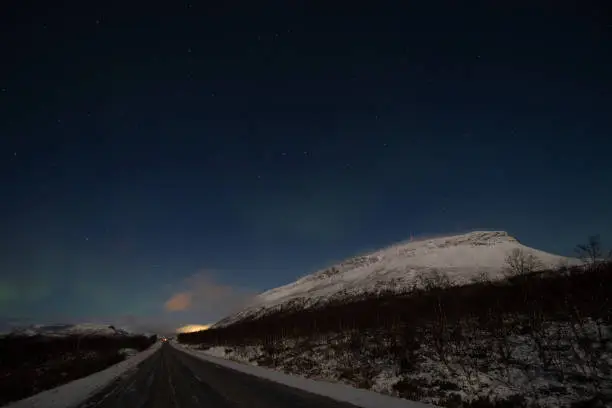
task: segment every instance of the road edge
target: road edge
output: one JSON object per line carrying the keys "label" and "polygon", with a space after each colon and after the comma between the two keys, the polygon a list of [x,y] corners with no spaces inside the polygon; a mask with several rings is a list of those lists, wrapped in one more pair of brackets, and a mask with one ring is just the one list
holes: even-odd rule
{"label": "road edge", "polygon": [[210,363],[268,380],[290,387],[343,402],[349,403],[362,408],[435,408],[434,405],[399,398],[377,393],[373,391],[355,388],[348,385],[314,380],[299,376],[291,375],[267,368],[244,364],[217,357],[209,356],[204,353],[184,347],[176,343],[169,345],[176,350]]}

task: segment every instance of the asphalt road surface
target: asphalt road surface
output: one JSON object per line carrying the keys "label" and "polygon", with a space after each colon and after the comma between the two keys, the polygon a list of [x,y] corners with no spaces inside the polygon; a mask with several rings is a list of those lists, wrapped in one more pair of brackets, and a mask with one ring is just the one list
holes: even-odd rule
{"label": "asphalt road surface", "polygon": [[164,343],[160,349],[142,363],[137,371],[128,378],[113,384],[81,405],[80,408],[192,408],[196,407],[219,408],[355,408],[352,404],[339,402],[243,373],[198,359]]}

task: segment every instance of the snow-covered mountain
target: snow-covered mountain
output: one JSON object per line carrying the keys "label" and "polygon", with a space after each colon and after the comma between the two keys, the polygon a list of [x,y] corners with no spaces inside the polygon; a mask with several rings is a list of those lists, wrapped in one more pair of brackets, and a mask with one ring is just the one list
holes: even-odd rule
{"label": "snow-covered mountain", "polygon": [[384,290],[397,290],[408,287],[416,283],[420,275],[424,275],[433,270],[443,273],[455,284],[464,284],[485,274],[492,280],[503,278],[506,267],[506,258],[514,249],[520,249],[528,254],[533,254],[540,262],[542,268],[556,267],[562,264],[571,265],[579,264],[579,260],[551,254],[522,245],[519,241],[503,231],[477,231],[464,234],[405,242],[365,255],[355,257],[327,269],[316,272],[287,285],[269,290],[258,295],[247,309],[221,320],[212,327],[221,327],[246,318],[252,318],[264,315],[285,306],[304,308],[322,304],[329,300],[352,296],[364,293],[374,293]]}
{"label": "snow-covered mountain", "polygon": [[45,325],[32,325],[13,329],[8,335],[13,336],[34,336],[61,337],[74,335],[89,336],[133,336],[139,334],[130,332],[121,328],[106,324],[90,323],[82,323],[80,324],[67,324]]}

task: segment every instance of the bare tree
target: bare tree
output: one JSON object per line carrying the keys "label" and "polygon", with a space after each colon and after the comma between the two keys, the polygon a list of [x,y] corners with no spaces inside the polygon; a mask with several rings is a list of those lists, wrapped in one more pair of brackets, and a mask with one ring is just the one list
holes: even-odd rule
{"label": "bare tree", "polygon": [[590,265],[595,265],[600,262],[604,259],[603,252],[599,235],[590,236],[587,243],[578,245],[575,249],[577,256],[584,262]]}
{"label": "bare tree", "polygon": [[527,252],[520,248],[515,248],[505,257],[506,267],[506,272],[509,277],[514,276],[523,276],[536,271],[542,268],[542,264],[536,256],[529,252]]}

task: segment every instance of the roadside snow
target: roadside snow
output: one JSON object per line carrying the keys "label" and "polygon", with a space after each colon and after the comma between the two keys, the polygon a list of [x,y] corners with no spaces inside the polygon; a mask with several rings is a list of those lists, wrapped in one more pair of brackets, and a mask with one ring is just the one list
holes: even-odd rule
{"label": "roadside snow", "polygon": [[[445,406],[461,402],[467,405],[481,403],[519,405],[520,401],[540,407],[568,407],[591,399],[598,394],[608,395],[612,387],[612,379],[609,374],[612,361],[611,327],[601,325],[590,319],[584,319],[581,324],[573,328],[569,322],[547,322],[542,324],[537,332],[489,332],[483,330],[478,320],[465,319],[460,322],[462,337],[447,341],[442,351],[434,347],[434,333],[429,329],[415,329],[413,335],[415,342],[404,346],[402,354],[396,355],[389,338],[378,332],[345,332],[323,337],[289,338],[265,345],[251,344],[204,348],[200,345],[176,345],[192,354],[213,362],[204,356],[223,358],[248,367],[255,366],[280,373],[293,379],[298,376],[317,382],[324,381],[372,391],[392,397],[401,397],[430,404]],[[585,343],[583,339],[592,339],[592,344]]]}
{"label": "roadside snow", "polygon": [[119,353],[123,355],[126,358],[130,358],[140,353],[139,352],[137,349],[129,348],[123,348],[119,350]]}
{"label": "roadside snow", "polygon": [[214,355],[225,355],[225,351],[218,347],[205,351],[197,350],[172,342],[172,346],[202,360],[248,374],[252,375],[315,394],[331,398],[338,401],[347,402],[362,408],[417,408],[434,407],[433,405],[396,398],[370,391],[351,387],[346,385],[308,379],[303,377],[290,375],[269,369],[240,363],[218,357]]}
{"label": "roadside snow", "polygon": [[157,342],[148,349],[104,370],[91,375],[43,392],[5,406],[5,408],[68,408],[82,403],[89,398],[108,385],[117,378],[127,374],[129,370],[133,369],[140,363],[157,351],[161,345],[161,342]]}
{"label": "roadside snow", "polygon": [[227,358],[227,354],[225,348],[226,347],[220,347],[216,346],[218,347],[212,347],[204,351],[203,352],[208,355],[215,357],[222,358]]}

